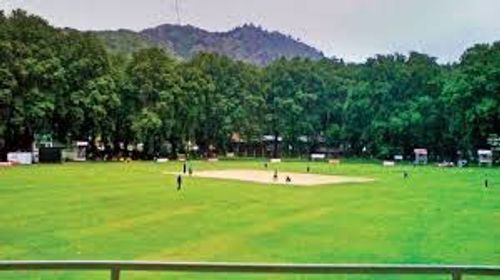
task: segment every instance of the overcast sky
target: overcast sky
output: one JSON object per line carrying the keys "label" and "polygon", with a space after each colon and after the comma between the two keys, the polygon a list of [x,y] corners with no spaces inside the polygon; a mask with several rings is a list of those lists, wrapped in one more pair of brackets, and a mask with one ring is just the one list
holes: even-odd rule
{"label": "overcast sky", "polygon": [[[244,23],[253,23],[269,30],[277,30],[290,35],[321,50],[328,56],[335,56],[350,61],[362,61],[373,54],[397,52],[406,53],[411,50],[424,52],[439,58],[440,63],[457,60],[462,52],[468,47],[476,43],[500,40],[500,0],[177,0],[182,24],[189,24],[212,31],[225,31]],[[164,23],[177,23],[174,0],[0,0],[0,9],[7,10],[14,8],[21,8],[45,17],[51,24],[61,27],[71,27],[84,30],[96,30],[125,28],[135,30],[151,27]]]}

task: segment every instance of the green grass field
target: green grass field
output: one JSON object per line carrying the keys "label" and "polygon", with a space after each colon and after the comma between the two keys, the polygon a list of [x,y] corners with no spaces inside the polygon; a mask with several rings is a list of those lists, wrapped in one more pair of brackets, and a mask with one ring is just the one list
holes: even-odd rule
{"label": "green grass field", "polygon": [[[181,170],[181,163],[134,163],[91,163],[31,166],[0,169],[0,259],[8,260],[49,259],[88,259],[193,261],[342,263],[500,264],[500,169],[485,168],[443,169],[435,167],[405,167],[383,168],[380,164],[348,163],[337,166],[320,163],[311,163],[312,173],[352,175],[376,178],[375,182],[360,184],[329,185],[310,187],[272,186],[236,181],[195,178],[186,178],[183,192],[175,191],[175,177],[164,172]],[[238,275],[123,272],[122,279],[393,279],[450,279],[446,276],[338,276],[332,277],[316,276]],[[108,279],[108,272],[0,272],[0,279]],[[255,161],[223,161],[218,163],[194,162],[195,170],[242,168],[263,169],[263,163]],[[304,172],[306,164],[302,162],[279,163],[280,170]],[[485,175],[490,179],[490,189],[482,188]],[[402,177],[402,170],[407,170],[411,176],[406,181]],[[485,279],[470,277],[465,279]]]}

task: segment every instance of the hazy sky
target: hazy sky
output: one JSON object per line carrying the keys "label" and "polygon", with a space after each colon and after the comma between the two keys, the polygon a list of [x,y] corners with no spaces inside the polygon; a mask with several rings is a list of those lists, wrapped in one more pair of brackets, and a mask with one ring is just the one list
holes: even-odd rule
{"label": "hazy sky", "polygon": [[[440,62],[455,61],[465,49],[475,43],[500,40],[500,0],[177,0],[182,23],[196,26],[212,31],[226,31],[235,26],[251,22],[270,30],[277,30],[288,34],[323,51],[328,56],[335,56],[350,61],[362,61],[373,54],[396,52],[406,53],[410,50],[420,51],[438,57]],[[55,26],[97,30],[125,28],[135,30],[151,27],[164,23],[177,23],[174,0],[0,0],[0,9],[22,8],[45,17]]]}

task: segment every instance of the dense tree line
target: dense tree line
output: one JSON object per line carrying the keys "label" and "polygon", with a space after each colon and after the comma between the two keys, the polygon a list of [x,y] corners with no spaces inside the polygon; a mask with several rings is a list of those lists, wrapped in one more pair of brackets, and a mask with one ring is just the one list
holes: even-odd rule
{"label": "dense tree line", "polygon": [[350,155],[369,155],[382,158],[397,154],[409,155],[414,147],[427,147],[431,153],[444,159],[452,159],[459,150],[466,153],[487,146],[487,135],[500,132],[500,43],[476,45],[465,52],[457,64],[439,65],[434,58],[420,53],[381,55],[368,59],[364,64],[352,64],[334,59],[315,61],[304,59],[280,59],[266,67],[258,67],[215,54],[201,53],[188,61],[178,61],[161,49],[143,49],[130,56],[108,53],[101,41],[90,34],[64,29],[54,29],[45,20],[16,9],[8,16],[0,12],[0,153],[3,158],[7,151],[29,150],[36,134],[49,134],[62,143],[83,139],[101,139],[111,154],[118,154],[129,144],[144,143],[144,156],[172,156],[185,151],[188,145],[197,145],[203,153],[231,151],[231,138],[237,135],[248,142],[261,140],[263,135],[271,135],[276,139],[282,138],[286,153],[291,155],[314,150],[319,144],[342,148]]}

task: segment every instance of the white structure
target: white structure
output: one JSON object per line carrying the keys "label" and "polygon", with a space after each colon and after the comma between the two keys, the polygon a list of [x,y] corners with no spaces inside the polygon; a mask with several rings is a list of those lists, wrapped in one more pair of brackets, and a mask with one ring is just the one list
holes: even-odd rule
{"label": "white structure", "polygon": [[76,161],[86,161],[86,156],[87,148],[89,144],[87,141],[78,141],[73,144],[75,152],[76,150],[76,155],[73,160]]}
{"label": "white structure", "polygon": [[[264,141],[272,142],[275,141],[275,136],[273,135],[264,135],[262,138],[263,142]],[[282,140],[283,140],[281,136],[280,136],[277,138],[278,142],[282,142]]]}
{"label": "white structure", "polygon": [[26,152],[13,152],[7,154],[7,161],[13,163],[17,164],[28,165],[33,163],[33,157],[32,153]]}
{"label": "white structure", "polygon": [[394,161],[402,161],[403,159],[403,155],[394,155]]}
{"label": "white structure", "polygon": [[312,153],[310,156],[312,161],[317,160],[325,160],[326,158],[326,154],[322,153]]}
{"label": "white structure", "polygon": [[330,164],[335,165],[340,165],[341,162],[340,159],[331,159],[327,162]]}
{"label": "white structure", "polygon": [[478,157],[478,161],[479,165],[487,165],[491,166],[493,162],[493,154],[491,150],[479,150],[477,151]]}
{"label": "white structure", "polygon": [[394,162],[396,161],[383,161],[383,166],[386,167],[394,167],[396,163]]}
{"label": "white structure", "polygon": [[417,148],[419,149],[414,149],[415,159],[414,163],[417,164],[427,164],[428,162],[428,153],[427,149]]}
{"label": "white structure", "polygon": [[62,156],[64,160],[75,161],[86,161],[86,158],[87,148],[89,144],[87,141],[75,141],[77,142],[73,142],[71,149],[63,151],[63,156]]}

